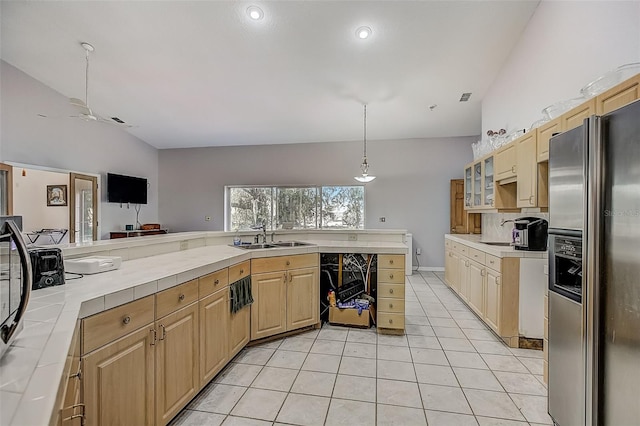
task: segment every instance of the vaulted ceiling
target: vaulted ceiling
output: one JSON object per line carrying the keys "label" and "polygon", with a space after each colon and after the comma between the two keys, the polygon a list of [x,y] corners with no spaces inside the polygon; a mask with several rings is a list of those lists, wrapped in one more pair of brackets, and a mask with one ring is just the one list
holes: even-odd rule
{"label": "vaulted ceiling", "polygon": [[[1,58],[65,96],[84,99],[85,88],[85,52],[79,43],[88,42],[96,48],[90,57],[89,106],[102,117],[118,117],[134,127],[124,129],[153,146],[163,148],[362,140],[364,103],[368,105],[367,139],[396,139],[478,135],[481,129],[481,101],[540,2],[536,1],[305,1],[1,1]],[[261,8],[265,16],[259,21],[250,20],[246,9],[253,4]],[[356,37],[356,28],[370,26],[373,35],[364,40]],[[458,102],[465,91],[472,93],[468,102]],[[57,111],[38,111],[46,115],[55,115]]]}

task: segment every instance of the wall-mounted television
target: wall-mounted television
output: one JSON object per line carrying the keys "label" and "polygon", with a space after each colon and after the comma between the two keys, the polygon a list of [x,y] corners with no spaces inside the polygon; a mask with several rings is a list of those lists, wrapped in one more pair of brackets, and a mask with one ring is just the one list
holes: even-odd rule
{"label": "wall-mounted television", "polygon": [[147,204],[147,179],[143,178],[107,173],[107,196],[108,202],[139,204]]}

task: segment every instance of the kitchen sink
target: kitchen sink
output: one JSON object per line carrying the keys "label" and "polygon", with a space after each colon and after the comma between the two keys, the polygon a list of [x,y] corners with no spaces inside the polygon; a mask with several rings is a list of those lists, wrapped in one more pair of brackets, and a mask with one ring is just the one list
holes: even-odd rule
{"label": "kitchen sink", "polygon": [[280,242],[275,242],[271,243],[269,243],[278,247],[291,247],[306,246],[311,244],[307,243],[296,241],[278,241]]}
{"label": "kitchen sink", "polygon": [[236,246],[232,246],[238,248],[247,250],[258,249],[262,249],[273,248],[277,247],[276,245],[272,244],[266,244],[262,243],[264,244],[243,244]]}
{"label": "kitchen sink", "polygon": [[482,244],[484,244],[498,246],[503,246],[507,247],[512,245],[512,243],[506,242],[487,242],[481,241]]}

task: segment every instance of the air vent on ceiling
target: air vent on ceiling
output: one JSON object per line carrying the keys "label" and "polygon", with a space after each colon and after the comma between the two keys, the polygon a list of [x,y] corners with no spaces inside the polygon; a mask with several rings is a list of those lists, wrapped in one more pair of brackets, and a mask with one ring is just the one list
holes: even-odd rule
{"label": "air vent on ceiling", "polygon": [[119,118],[117,117],[111,117],[111,119],[120,124],[125,124],[125,122]]}
{"label": "air vent on ceiling", "polygon": [[464,102],[468,101],[472,93],[468,92],[467,93],[463,93],[459,101],[462,102]]}

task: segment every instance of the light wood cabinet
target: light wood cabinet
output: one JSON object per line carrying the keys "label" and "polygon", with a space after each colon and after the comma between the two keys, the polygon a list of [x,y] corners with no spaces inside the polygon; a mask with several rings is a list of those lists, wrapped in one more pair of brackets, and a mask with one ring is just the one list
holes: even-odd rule
{"label": "light wood cabinet", "polygon": [[251,340],[254,340],[319,323],[319,263],[318,254],[309,254],[253,259],[251,263],[252,279],[252,287],[254,302],[251,306]]}
{"label": "light wood cabinet", "polygon": [[596,110],[596,100],[597,99],[593,98],[577,106],[560,116],[561,123],[560,127],[562,132],[578,127],[583,124],[584,119],[594,114]]}
{"label": "light wood cabinet", "polygon": [[251,340],[258,339],[281,333],[286,331],[286,275],[284,271],[266,273],[252,274],[252,290],[254,302],[251,306]]}
{"label": "light wood cabinet", "polygon": [[235,313],[230,313],[229,322],[229,337],[228,341],[229,353],[229,359],[231,359],[243,349],[250,340],[251,325],[250,321],[251,315],[250,317],[251,310],[249,306],[247,306]]}
{"label": "light wood cabinet", "polygon": [[398,334],[404,332],[405,324],[405,302],[404,298],[405,272],[405,255],[390,255],[380,254],[378,257],[378,272],[377,276],[378,294],[378,299],[376,303],[377,317],[377,329],[379,333],[387,333]]}
{"label": "light wood cabinet", "polygon": [[517,172],[517,167],[516,146],[513,141],[497,150],[494,155],[495,159],[495,179],[497,182],[509,180],[515,180]]}
{"label": "light wood cabinet", "polygon": [[468,272],[468,296],[467,298],[468,304],[471,308],[477,314],[481,316],[484,309],[483,304],[484,296],[485,276],[486,272],[483,265],[474,261],[469,261]]}
{"label": "light wood cabinet", "polygon": [[487,268],[486,284],[484,318],[485,322],[494,332],[499,333],[500,329],[500,319],[502,302],[501,297],[501,282],[500,284],[501,277],[500,273]]}
{"label": "light wood cabinet", "polygon": [[473,311],[511,347],[518,347],[519,341],[519,279],[520,267],[519,258],[514,257],[500,258],[473,247],[469,247],[456,241],[449,241],[445,249],[451,254],[449,262],[445,264],[445,277],[449,277],[448,284]]}
{"label": "light wood cabinet", "polygon": [[229,360],[229,331],[230,305],[228,295],[228,287],[225,287],[202,299],[198,303],[199,306],[200,340],[200,386],[203,387],[224,367]]}
{"label": "light wood cabinet", "polygon": [[155,357],[153,323],[149,323],[144,327],[100,348],[83,357],[83,391],[85,404],[86,426],[113,425],[154,425],[154,396],[155,386],[154,363]]}
{"label": "light wood cabinet", "polygon": [[166,424],[197,394],[200,389],[199,360],[199,341],[198,304],[194,303],[156,321],[157,338],[156,351],[156,424]]}
{"label": "light wood cabinet", "polygon": [[537,147],[536,136],[536,132],[529,132],[524,135],[515,141],[516,146],[517,174],[517,207],[537,207],[537,158],[536,151]]}
{"label": "light wood cabinet", "polygon": [[537,162],[548,161],[549,157],[549,142],[551,138],[555,134],[561,132],[560,125],[560,118],[557,118],[544,124],[536,129],[537,147]]}
{"label": "light wood cabinet", "polygon": [[640,99],[640,74],[639,74],[631,78],[596,96],[596,114],[603,115],[622,107],[636,100]]}
{"label": "light wood cabinet", "polygon": [[450,223],[451,233],[465,234],[468,233],[481,233],[481,214],[467,211],[465,198],[464,179],[452,179],[450,182]]}
{"label": "light wood cabinet", "polygon": [[319,279],[317,266],[312,268],[296,269],[287,272],[288,277],[286,293],[287,293],[286,320],[287,330],[292,330],[319,323]]}

